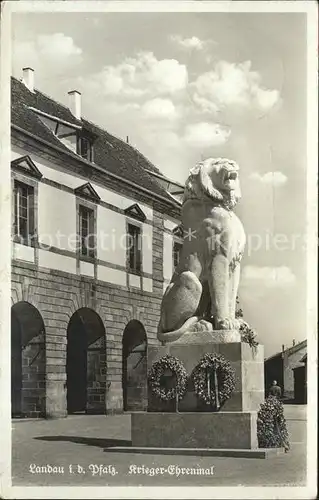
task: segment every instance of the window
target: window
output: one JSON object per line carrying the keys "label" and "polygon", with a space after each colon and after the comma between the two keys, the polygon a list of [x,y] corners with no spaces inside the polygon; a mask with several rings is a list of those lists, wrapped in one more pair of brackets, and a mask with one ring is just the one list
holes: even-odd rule
{"label": "window", "polygon": [[93,150],[92,145],[90,141],[87,137],[80,135],[78,136],[77,145],[77,153],[81,156],[89,161],[93,161]]}
{"label": "window", "polygon": [[80,242],[80,252],[81,256],[93,258],[95,257],[95,242],[96,240],[94,232],[94,210],[88,208],[84,206],[79,206],[79,220]]}
{"label": "window", "polygon": [[178,266],[180,258],[180,252],[182,247],[182,243],[175,241],[173,244],[173,263],[174,269]]}
{"label": "window", "polygon": [[32,244],[34,233],[34,187],[15,181],[14,188],[14,231],[15,241],[19,242],[19,243],[31,246]]}
{"label": "window", "polygon": [[138,226],[132,224],[128,224],[128,261],[129,271],[135,273],[139,273],[141,270],[141,228]]}

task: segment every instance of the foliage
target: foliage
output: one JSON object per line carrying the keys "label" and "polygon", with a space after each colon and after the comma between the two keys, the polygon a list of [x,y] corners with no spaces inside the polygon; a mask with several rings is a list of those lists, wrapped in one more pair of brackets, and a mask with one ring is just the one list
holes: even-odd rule
{"label": "foliage", "polygon": [[[217,411],[231,395],[235,387],[235,373],[230,363],[222,355],[214,353],[209,353],[204,355],[193,371],[192,375],[195,391],[198,397],[207,404],[212,405]],[[214,373],[216,371],[217,383],[217,393],[220,406],[217,408],[215,380]],[[207,377],[210,377],[211,382],[210,387],[210,393],[208,393],[208,384]]]}
{"label": "foliage", "polygon": [[240,305],[238,295],[236,298],[236,309],[235,316],[236,318],[239,322],[239,331],[241,335],[241,341],[247,343],[252,347],[255,348],[258,346],[257,335],[256,333],[250,326],[247,322],[243,320],[243,310],[239,307]]}
{"label": "foliage", "polygon": [[236,298],[236,307],[235,316],[238,320],[238,318],[243,318],[243,312],[242,308],[238,307],[240,306],[238,295]]}
{"label": "foliage", "polygon": [[[168,401],[176,398],[176,395],[180,400],[184,396],[187,386],[187,373],[184,366],[178,358],[170,355],[165,355],[153,364],[148,374],[148,383],[153,393],[160,399],[164,401]],[[163,386],[163,376],[168,369],[172,372],[172,379],[175,378],[175,387],[168,389]]]}
{"label": "foliage", "polygon": [[284,447],[287,452],[289,449],[289,439],[284,412],[283,404],[280,400],[273,396],[269,396],[264,403],[260,405],[257,417],[257,430],[258,444],[260,448]]}
{"label": "foliage", "polygon": [[240,324],[239,331],[241,335],[241,341],[247,343],[252,347],[256,348],[259,344],[257,340],[257,335],[255,331],[250,327],[248,323],[244,321],[240,321]]}

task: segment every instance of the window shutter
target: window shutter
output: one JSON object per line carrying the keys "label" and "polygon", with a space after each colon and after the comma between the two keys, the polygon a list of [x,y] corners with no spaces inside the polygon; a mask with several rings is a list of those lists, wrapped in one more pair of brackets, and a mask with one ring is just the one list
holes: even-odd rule
{"label": "window shutter", "polygon": [[173,266],[175,269],[178,265],[180,260],[180,256],[182,247],[182,245],[180,242],[176,242],[176,240],[173,245]]}
{"label": "window shutter", "polygon": [[135,266],[135,237],[133,229],[132,231],[132,226],[130,226],[131,228],[129,242],[129,258],[130,270],[134,270]]}
{"label": "window shutter", "polygon": [[140,228],[137,228],[137,232],[136,243],[137,246],[136,251],[136,269],[139,273],[141,270],[141,253],[142,249],[141,247],[142,243],[141,232]]}
{"label": "window shutter", "polygon": [[16,236],[18,233],[18,205],[17,186],[15,181],[14,185],[14,189],[13,194],[14,192],[13,200],[14,198],[13,217],[13,226],[12,231],[14,236]]}
{"label": "window shutter", "polygon": [[80,154],[81,150],[81,138],[78,132],[77,131],[76,138],[76,150],[77,154]]}
{"label": "window shutter", "polygon": [[90,257],[95,257],[96,253],[95,249],[96,247],[96,240],[94,218],[94,210],[89,211],[89,228],[88,226],[89,234],[89,253]]}
{"label": "window shutter", "polygon": [[82,250],[82,241],[81,237],[82,233],[81,224],[81,208],[82,207],[78,206],[77,215],[77,253],[80,254],[81,254]]}
{"label": "window shutter", "polygon": [[35,240],[35,202],[34,189],[30,187],[28,190],[28,244],[32,246],[34,246]]}
{"label": "window shutter", "polygon": [[128,226],[127,237],[127,255],[129,271],[134,269],[134,234],[133,227],[130,223]]}
{"label": "window shutter", "polygon": [[127,237],[127,255],[128,267],[130,271],[141,272],[141,230],[139,227],[132,224],[128,224]]}
{"label": "window shutter", "polygon": [[79,232],[80,250],[80,254],[82,255],[86,255],[85,244],[85,237],[83,223],[84,214],[82,205],[79,208]]}

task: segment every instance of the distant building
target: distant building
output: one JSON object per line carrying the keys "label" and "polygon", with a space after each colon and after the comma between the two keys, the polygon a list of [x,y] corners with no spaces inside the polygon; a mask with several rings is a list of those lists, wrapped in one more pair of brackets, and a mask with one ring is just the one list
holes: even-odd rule
{"label": "distant building", "polygon": [[273,380],[276,380],[283,392],[284,399],[292,401],[296,403],[306,403],[307,391],[307,373],[306,369],[307,365],[307,340],[305,340],[288,348],[282,347],[282,351],[275,354],[266,359],[264,364],[265,374],[265,393],[268,394],[269,389]]}
{"label": "distant building", "polygon": [[294,378],[294,399],[296,403],[307,403],[307,353],[301,358],[300,362],[302,365],[293,368]]}

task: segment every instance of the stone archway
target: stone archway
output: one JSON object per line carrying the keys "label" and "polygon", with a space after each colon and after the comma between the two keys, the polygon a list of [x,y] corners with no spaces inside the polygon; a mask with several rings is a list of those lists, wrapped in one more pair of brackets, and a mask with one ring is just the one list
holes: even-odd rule
{"label": "stone archway", "polygon": [[123,407],[124,411],[130,411],[143,410],[147,409],[147,338],[144,326],[138,320],[132,320],[127,325],[123,333],[122,348],[122,376],[123,398]]}
{"label": "stone archway", "polygon": [[45,412],[45,332],[44,323],[41,315],[37,308],[24,300],[13,305],[11,309],[11,404],[13,417],[22,416],[37,417],[44,416]]}
{"label": "stone archway", "polygon": [[74,313],[71,318],[68,326],[67,335],[67,358],[66,362],[67,382],[67,407],[68,413],[105,413],[106,368],[106,360],[105,331],[103,323],[100,317],[94,310],[87,308],[81,308]]}

